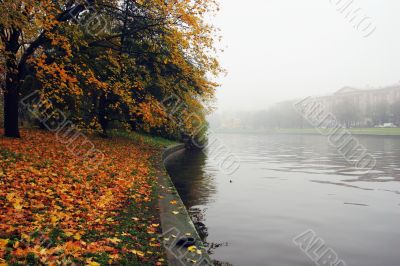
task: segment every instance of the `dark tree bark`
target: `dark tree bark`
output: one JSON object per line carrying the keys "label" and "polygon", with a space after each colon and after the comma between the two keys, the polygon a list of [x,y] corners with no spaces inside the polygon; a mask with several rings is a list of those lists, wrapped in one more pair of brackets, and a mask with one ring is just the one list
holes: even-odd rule
{"label": "dark tree bark", "polygon": [[7,70],[6,75],[6,79],[4,91],[4,120],[5,136],[9,137],[20,138],[18,119],[19,90],[20,84],[20,75],[18,68],[17,59],[16,55],[19,49],[19,40],[20,32],[16,30],[13,30],[9,37],[5,40],[6,66]]}
{"label": "dark tree bark", "polygon": [[[26,67],[26,63],[29,57],[33,55],[37,48],[44,44],[48,41],[45,36],[46,31],[42,32],[35,41],[34,40],[24,52],[18,63],[17,56],[18,52],[21,46],[20,42],[21,30],[13,28],[11,29],[6,29],[0,24],[0,35],[5,45],[6,71],[6,81],[4,91],[4,122],[5,136],[9,137],[20,138],[19,127],[19,118],[18,114],[19,100],[19,90],[26,73],[25,74]],[[72,3],[67,5],[67,9],[56,18],[60,22],[65,22],[75,18],[89,6],[93,4],[95,0],[87,0],[87,5],[79,4],[72,7]]]}
{"label": "dark tree bark", "polygon": [[19,101],[18,92],[18,82],[8,82],[7,80],[6,87],[4,94],[4,128],[5,130],[4,135],[7,137],[18,138],[20,137],[18,123],[18,99]]}
{"label": "dark tree bark", "polygon": [[107,131],[109,123],[109,119],[107,117],[107,99],[105,95],[103,93],[100,97],[99,102],[99,107],[98,116],[99,122],[101,126],[103,134],[102,132],[102,136],[104,137],[106,137],[108,136]]}
{"label": "dark tree bark", "polygon": [[[6,87],[4,93],[4,120],[5,136],[9,137],[18,138],[20,137],[19,128],[18,111],[18,107],[19,99],[18,90],[19,82],[11,81],[6,81]],[[7,79],[9,76],[7,74]]]}

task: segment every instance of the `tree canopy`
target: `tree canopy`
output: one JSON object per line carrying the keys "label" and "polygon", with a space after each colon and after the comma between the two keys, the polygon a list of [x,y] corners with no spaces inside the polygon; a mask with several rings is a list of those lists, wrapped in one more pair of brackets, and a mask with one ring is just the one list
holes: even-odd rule
{"label": "tree canopy", "polygon": [[[0,69],[4,69],[4,119],[5,135],[18,138],[18,108],[20,99],[36,90],[46,109],[61,109],[78,128],[102,131],[105,135],[108,129],[114,127],[145,131],[170,136],[193,136],[204,131],[205,119],[217,85],[212,79],[222,71],[216,57],[215,41],[217,37],[217,30],[207,22],[206,17],[218,10],[218,5],[212,0],[199,1],[195,0],[148,1],[136,0],[112,1],[92,0],[80,1],[76,0],[60,1],[40,0],[0,0],[0,7],[3,14],[0,18],[1,52],[2,56]],[[167,101],[169,106],[180,106],[172,111],[166,105]]]}

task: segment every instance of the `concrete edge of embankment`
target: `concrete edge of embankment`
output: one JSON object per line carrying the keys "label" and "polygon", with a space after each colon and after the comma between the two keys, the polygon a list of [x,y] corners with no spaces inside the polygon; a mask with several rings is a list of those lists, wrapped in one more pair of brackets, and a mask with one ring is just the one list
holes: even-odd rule
{"label": "concrete edge of embankment", "polygon": [[[162,231],[161,242],[165,248],[168,260],[168,265],[173,266],[196,265],[212,265],[212,263],[204,247],[204,246],[183,202],[172,181],[166,170],[166,163],[185,150],[184,144],[179,144],[166,148],[164,151],[161,158],[158,177],[159,191],[159,201],[160,215]],[[180,243],[184,242],[188,238],[195,238],[195,247],[183,247]]]}

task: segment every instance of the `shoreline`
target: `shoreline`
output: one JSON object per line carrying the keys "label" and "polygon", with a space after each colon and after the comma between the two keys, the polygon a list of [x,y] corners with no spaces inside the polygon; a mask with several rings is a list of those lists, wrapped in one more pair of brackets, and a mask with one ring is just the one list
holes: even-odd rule
{"label": "shoreline", "polygon": [[[330,129],[298,128],[289,128],[287,129],[281,129],[259,130],[244,129],[226,130],[215,130],[214,132],[217,134],[267,134],[265,135],[271,134],[271,135],[275,134],[298,135],[323,135],[318,131],[320,130],[323,132],[329,132]],[[393,137],[400,137],[400,128],[351,128],[347,129],[352,135],[366,136],[370,136]]]}
{"label": "shoreline", "polygon": [[[167,161],[171,160],[186,148],[183,144],[176,144],[166,148],[162,152],[154,166],[157,170],[158,181],[159,209],[162,231],[162,235],[160,240],[164,246],[168,261],[168,265],[212,265],[212,262],[205,249],[202,241],[195,227],[181,198],[166,169],[166,165]],[[196,241],[192,247],[177,247],[177,242],[183,238],[194,238]]]}

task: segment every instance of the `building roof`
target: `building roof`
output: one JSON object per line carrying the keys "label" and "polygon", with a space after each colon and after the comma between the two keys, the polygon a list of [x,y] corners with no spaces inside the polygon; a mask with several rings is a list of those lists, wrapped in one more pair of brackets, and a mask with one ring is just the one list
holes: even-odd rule
{"label": "building roof", "polygon": [[341,95],[350,93],[354,93],[361,92],[362,90],[350,87],[343,87],[343,88],[335,92],[334,95]]}

